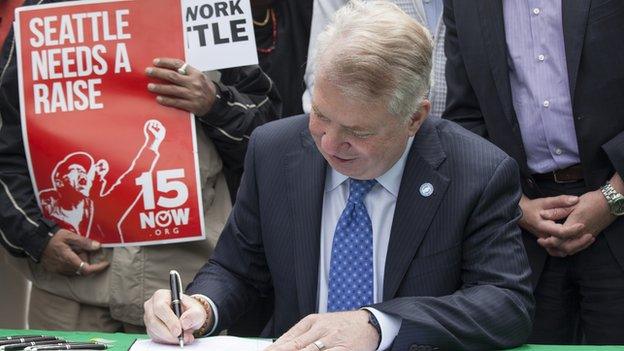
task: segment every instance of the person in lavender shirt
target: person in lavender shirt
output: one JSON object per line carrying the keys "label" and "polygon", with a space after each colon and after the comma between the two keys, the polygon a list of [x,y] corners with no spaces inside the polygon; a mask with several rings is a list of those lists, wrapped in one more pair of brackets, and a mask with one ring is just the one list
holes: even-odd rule
{"label": "person in lavender shirt", "polygon": [[493,142],[514,158],[520,164],[523,195],[519,205],[524,213],[519,223],[523,230],[523,239],[533,270],[534,294],[537,302],[533,333],[529,341],[535,343],[624,344],[624,269],[624,205],[622,176],[624,169],[624,23],[624,2],[603,0],[553,1],[538,0],[468,1],[445,0],[444,20],[447,27],[445,46],[447,58],[446,74],[448,89],[446,110],[443,117],[454,121]]}

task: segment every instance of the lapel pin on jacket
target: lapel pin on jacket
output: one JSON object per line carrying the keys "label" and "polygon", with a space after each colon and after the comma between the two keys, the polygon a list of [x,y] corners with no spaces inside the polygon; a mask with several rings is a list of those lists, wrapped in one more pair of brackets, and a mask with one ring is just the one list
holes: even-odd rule
{"label": "lapel pin on jacket", "polygon": [[434,188],[432,184],[427,182],[428,183],[423,183],[420,187],[420,194],[424,197],[428,197],[432,195],[434,191]]}

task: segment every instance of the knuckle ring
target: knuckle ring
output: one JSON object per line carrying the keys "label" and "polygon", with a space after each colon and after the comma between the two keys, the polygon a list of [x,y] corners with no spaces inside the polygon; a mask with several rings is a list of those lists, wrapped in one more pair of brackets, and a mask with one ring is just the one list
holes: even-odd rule
{"label": "knuckle ring", "polygon": [[187,69],[188,64],[185,62],[184,64],[177,69],[177,72],[182,75],[186,75],[188,74]]}
{"label": "knuckle ring", "polygon": [[312,344],[320,351],[321,351],[327,348],[326,347],[323,342],[320,339],[315,341]]}
{"label": "knuckle ring", "polygon": [[82,272],[85,266],[85,262],[83,261],[81,261],[81,262],[75,273],[76,275],[81,276],[82,274]]}

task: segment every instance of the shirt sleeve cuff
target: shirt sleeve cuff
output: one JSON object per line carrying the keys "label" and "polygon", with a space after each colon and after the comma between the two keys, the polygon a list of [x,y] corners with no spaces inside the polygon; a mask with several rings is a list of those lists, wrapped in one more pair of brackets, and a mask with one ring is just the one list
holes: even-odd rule
{"label": "shirt sleeve cuff", "polygon": [[196,296],[208,302],[212,309],[214,320],[212,328],[204,335],[208,336],[212,335],[215,331],[217,329],[219,318],[218,310],[213,300],[202,294],[195,294],[192,296]]}
{"label": "shirt sleeve cuff", "polygon": [[384,350],[389,349],[398,333],[402,322],[402,318],[390,314],[384,313],[376,309],[369,307],[362,308],[366,310],[374,315],[378,322],[381,330],[381,339],[378,350]]}

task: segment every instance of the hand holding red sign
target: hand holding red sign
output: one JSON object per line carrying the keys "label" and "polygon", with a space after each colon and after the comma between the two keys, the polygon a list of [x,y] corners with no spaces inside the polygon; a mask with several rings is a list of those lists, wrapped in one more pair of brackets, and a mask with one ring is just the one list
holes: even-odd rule
{"label": "hand holding red sign", "polygon": [[149,77],[158,78],[171,84],[164,84],[148,83],[148,90],[154,93],[158,94],[156,101],[162,105],[181,109],[192,113],[197,116],[202,116],[209,112],[216,98],[216,88],[213,82],[205,75],[200,71],[188,65],[186,67],[186,76],[177,71],[185,64],[183,60],[168,58],[156,58],[153,63],[155,67],[150,67],[146,69],[146,73]]}
{"label": "hand holding red sign", "polygon": [[60,229],[50,240],[43,253],[41,259],[42,264],[48,271],[70,276],[79,273],[82,275],[90,275],[104,270],[109,266],[109,262],[103,261],[96,263],[90,264],[88,257],[90,253],[96,252],[101,249],[100,243],[89,239],[64,229]]}
{"label": "hand holding red sign", "polygon": [[[180,0],[154,0],[147,3],[139,0],[70,2],[20,8],[16,17],[16,44],[20,82],[20,102],[25,145],[34,188],[43,215],[63,228],[83,237],[100,242],[103,247],[160,244],[205,239],[193,116],[188,113],[205,114],[213,107],[216,89],[212,82],[197,69],[177,70],[184,61],[164,58],[155,63],[153,75],[143,75],[143,68],[153,64],[154,57],[185,57],[182,18],[170,14],[181,13]],[[90,272],[87,249],[63,230],[52,239],[45,260],[51,270],[74,275],[82,263],[79,272]],[[146,86],[156,84],[157,102]],[[155,37],[153,31],[145,28],[163,30]]]}

